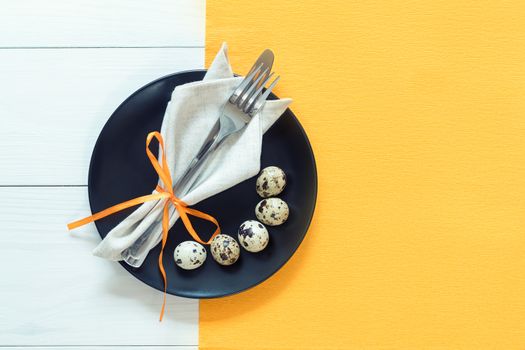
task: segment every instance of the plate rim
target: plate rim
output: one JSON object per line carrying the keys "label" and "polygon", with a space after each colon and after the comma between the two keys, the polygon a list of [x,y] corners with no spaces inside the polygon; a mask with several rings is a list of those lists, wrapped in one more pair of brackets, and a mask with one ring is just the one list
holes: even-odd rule
{"label": "plate rim", "polygon": [[[194,293],[176,292],[167,291],[167,294],[193,299],[214,299],[238,294],[253,288],[268,280],[280,271],[290,260],[295,254],[303,242],[308,233],[315,214],[315,210],[317,206],[318,188],[318,178],[317,165],[312,145],[304,128],[297,117],[289,107],[287,110],[291,115],[299,127],[300,132],[304,138],[308,149],[309,156],[313,165],[313,178],[314,182],[313,195],[313,205],[307,223],[305,231],[301,236],[298,244],[291,252],[288,258],[283,261],[274,271],[263,279],[235,291],[224,293],[220,293],[210,296],[198,296]],[[99,133],[92,151],[88,171],[88,181],[87,185],[88,193],[88,198],[91,212],[94,213],[93,209],[91,180],[93,175],[94,160],[94,156],[98,148],[103,133],[117,113],[133,98],[138,94],[147,88],[161,81],[183,74],[206,73],[208,69],[190,69],[171,73],[160,77],[144,85],[132,93],[118,105],[116,109],[111,114],[104,124]],[[134,273],[135,268],[122,261],[117,262],[130,274],[139,281],[152,288],[159,291],[164,292],[164,290],[157,287],[146,282]],[[98,221],[94,222],[98,235],[103,239],[100,231]],[[274,99],[278,98],[273,92],[269,96]]]}

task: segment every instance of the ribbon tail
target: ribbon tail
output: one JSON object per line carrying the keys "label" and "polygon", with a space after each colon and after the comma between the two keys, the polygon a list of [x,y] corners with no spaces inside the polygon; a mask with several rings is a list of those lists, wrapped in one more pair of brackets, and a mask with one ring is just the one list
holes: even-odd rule
{"label": "ribbon tail", "polygon": [[72,222],[67,225],[68,230],[72,230],[79,227],[89,223],[103,218],[115,213],[123,210],[143,203],[148,201],[160,199],[169,197],[169,194],[165,193],[157,193],[143,196],[132,199],[118,204],[96,213],[83,219]]}
{"label": "ribbon tail", "polygon": [[[188,232],[194,240],[202,244],[206,245],[210,244],[213,239],[221,232],[219,224],[217,220],[213,217],[203,212],[176,204],[176,207],[179,213],[185,227]],[[203,241],[193,227],[189,218],[187,214],[212,222],[216,227],[216,229],[208,241]]]}
{"label": "ribbon tail", "polygon": [[163,264],[163,254],[165,246],[167,241],[169,230],[169,201],[167,201],[164,206],[163,213],[162,226],[163,230],[162,235],[162,243],[158,261],[160,271],[163,279],[164,285],[164,291],[163,302],[160,313],[159,322],[163,320],[165,309],[167,294],[167,278],[165,270]]}

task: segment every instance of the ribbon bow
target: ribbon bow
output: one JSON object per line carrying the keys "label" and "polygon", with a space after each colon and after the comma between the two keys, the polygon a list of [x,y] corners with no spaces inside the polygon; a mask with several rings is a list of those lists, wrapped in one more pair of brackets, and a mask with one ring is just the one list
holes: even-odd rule
{"label": "ribbon bow", "polygon": [[[159,132],[155,131],[149,133],[146,140],[146,153],[152,165],[159,176],[162,186],[158,185],[156,188],[157,193],[138,197],[118,204],[80,220],[71,223],[66,226],[71,230],[100,219],[125,209],[153,200],[165,200],[163,211],[162,226],[162,247],[158,259],[159,269],[163,278],[164,284],[164,298],[159,321],[162,321],[164,313],[166,301],[167,281],[166,273],[163,264],[163,252],[167,241],[169,230],[169,207],[171,203],[178,212],[185,227],[195,241],[206,245],[210,244],[214,237],[220,233],[220,229],[219,224],[215,218],[205,213],[188,207],[187,203],[176,197],[173,190],[172,179],[167,163],[164,148],[163,138]],[[208,241],[203,241],[193,227],[189,218],[190,215],[212,222],[216,227],[215,231]],[[149,146],[154,137],[159,143],[159,150],[162,154],[162,167],[159,163],[157,159],[150,150]]]}

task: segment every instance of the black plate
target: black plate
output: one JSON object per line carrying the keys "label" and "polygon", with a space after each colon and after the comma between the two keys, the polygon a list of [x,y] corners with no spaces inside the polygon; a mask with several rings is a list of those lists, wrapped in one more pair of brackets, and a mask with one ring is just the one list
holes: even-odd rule
{"label": "black plate", "polygon": [[[264,136],[261,167],[273,165],[281,167],[287,173],[288,181],[286,189],[280,196],[290,206],[290,217],[284,225],[269,228],[270,243],[264,251],[254,254],[241,249],[241,257],[233,266],[224,267],[214,262],[208,248],[208,257],[203,266],[196,270],[186,271],[176,267],[173,258],[174,247],[182,241],[191,239],[179,219],[171,230],[163,259],[168,278],[168,293],[189,298],[211,298],[233,294],[257,285],[271,276],[291,257],[304,238],[314,212],[317,190],[317,176],[314,156],[306,134],[293,113],[288,109]],[[145,86],[133,94],[118,107],[104,127],[96,143],[90,164],[88,185],[90,203],[92,212],[97,212],[117,203],[150,193],[157,183],[157,176],[145,153],[145,136],[151,131],[160,129],[165,109],[174,88],[178,85],[201,80],[206,71],[187,71],[163,77]],[[254,208],[261,198],[255,193],[255,177],[200,203],[193,207],[214,216],[219,222],[223,233],[231,235],[237,239],[237,228],[244,220],[255,219]],[[126,270],[143,282],[159,290],[163,290],[163,283],[157,264],[160,248],[159,244],[150,253],[141,267],[136,268],[120,263]],[[97,228],[102,238],[135,208],[131,208],[96,222]],[[195,219],[194,226],[204,239],[208,239],[214,228],[210,223]]]}

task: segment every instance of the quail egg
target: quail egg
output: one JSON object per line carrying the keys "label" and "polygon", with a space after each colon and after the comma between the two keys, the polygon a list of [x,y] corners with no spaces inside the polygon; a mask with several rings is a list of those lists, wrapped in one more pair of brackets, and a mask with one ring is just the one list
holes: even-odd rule
{"label": "quail egg", "polygon": [[239,257],[240,253],[240,249],[238,244],[236,240],[232,237],[228,235],[222,234],[218,234],[212,241],[210,247],[212,255],[215,261],[222,265],[231,265],[236,262]]}
{"label": "quail egg", "polygon": [[281,193],[284,189],[287,181],[286,176],[283,170],[275,166],[270,166],[263,169],[260,174],[256,181],[256,190],[259,195],[264,198],[275,196]]}
{"label": "quail egg", "polygon": [[187,270],[191,270],[195,269],[199,267],[203,264],[206,259],[207,255],[205,248],[200,244],[196,242],[192,241],[184,241],[179,244],[175,249],[174,254],[174,259],[176,264],[181,268]]}
{"label": "quail egg", "polygon": [[270,198],[264,199],[258,203],[256,207],[255,212],[257,219],[263,223],[271,226],[275,226],[283,224],[287,219],[289,215],[289,208],[287,204],[283,200],[273,197],[275,198]]}
{"label": "quail egg", "polygon": [[253,220],[248,220],[240,225],[238,232],[238,236],[240,244],[249,252],[259,252],[263,250],[267,245],[269,241],[269,236],[268,231],[264,225],[257,221]]}

